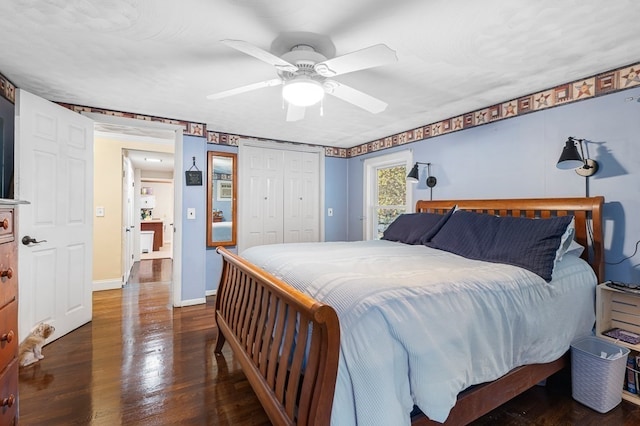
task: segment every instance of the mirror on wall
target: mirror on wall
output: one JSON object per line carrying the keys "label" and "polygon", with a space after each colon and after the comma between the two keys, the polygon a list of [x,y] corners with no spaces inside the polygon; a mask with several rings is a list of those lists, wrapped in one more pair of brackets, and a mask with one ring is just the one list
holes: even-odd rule
{"label": "mirror on wall", "polygon": [[237,155],[233,153],[210,151],[208,155],[208,168],[207,183],[208,187],[207,198],[207,245],[211,247],[220,246],[236,246],[236,218],[237,214],[236,191],[236,183]]}

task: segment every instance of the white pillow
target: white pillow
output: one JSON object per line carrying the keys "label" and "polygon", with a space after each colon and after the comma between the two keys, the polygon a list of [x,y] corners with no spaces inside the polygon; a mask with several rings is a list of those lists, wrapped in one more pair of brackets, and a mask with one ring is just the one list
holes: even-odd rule
{"label": "white pillow", "polygon": [[573,240],[575,233],[575,218],[572,218],[563,235],[558,249],[556,252],[556,256],[555,261],[561,260],[563,256],[569,249]]}
{"label": "white pillow", "polygon": [[585,247],[580,244],[574,240],[572,240],[569,247],[565,252],[564,255],[570,255],[578,257],[580,257],[583,252],[585,248]]}

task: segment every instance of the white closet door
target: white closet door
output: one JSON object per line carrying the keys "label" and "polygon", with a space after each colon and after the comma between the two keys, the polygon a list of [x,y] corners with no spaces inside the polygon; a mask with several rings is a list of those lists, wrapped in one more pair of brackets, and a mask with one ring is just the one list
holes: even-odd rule
{"label": "white closet door", "polygon": [[283,237],[285,243],[292,242],[300,242],[303,240],[302,235],[302,210],[301,206],[304,192],[303,193],[302,176],[304,167],[302,157],[302,152],[288,151],[284,151],[284,183],[283,206],[283,224],[284,232]]}
{"label": "white closet door", "polygon": [[302,179],[303,183],[302,218],[303,241],[308,242],[316,242],[321,240],[320,235],[320,215],[322,211],[320,204],[320,187],[320,163],[321,159],[319,153],[303,152],[303,174]]}
{"label": "white closet door", "polygon": [[320,212],[319,201],[320,188],[319,183],[319,154],[307,152],[284,151],[284,160],[284,242],[304,242],[319,241],[319,216]]}
{"label": "white closet door", "polygon": [[244,166],[241,172],[243,176],[243,183],[241,193],[244,211],[241,216],[244,221],[242,227],[245,244],[242,245],[242,250],[257,245],[278,243],[282,241],[282,153],[275,150],[247,146],[242,153],[243,157],[242,162]]}
{"label": "white closet door", "polygon": [[283,205],[282,201],[283,197],[283,175],[282,171],[283,167],[283,155],[281,151],[270,149],[264,149],[264,167],[263,171],[264,187],[263,230],[264,237],[263,244],[271,244],[283,242],[283,229],[282,225],[283,209]]}
{"label": "white closet door", "polygon": [[240,253],[251,246],[289,242],[302,242],[321,241],[322,221],[323,170],[324,153],[319,150],[299,150],[283,149],[275,143],[268,147],[258,146],[251,143],[241,143],[239,153],[239,224],[238,249]]}

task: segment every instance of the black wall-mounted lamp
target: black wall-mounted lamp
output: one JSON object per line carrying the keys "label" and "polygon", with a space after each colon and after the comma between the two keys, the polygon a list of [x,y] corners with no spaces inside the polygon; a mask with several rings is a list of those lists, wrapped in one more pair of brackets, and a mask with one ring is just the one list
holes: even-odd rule
{"label": "black wall-mounted lamp", "polygon": [[[557,163],[557,168],[566,170],[571,169],[575,169],[576,173],[582,176],[587,177],[594,175],[598,170],[598,163],[594,160],[589,158],[585,158],[584,154],[583,145],[584,139],[578,139],[570,136],[566,142],[560,157]],[[577,144],[580,148],[580,153],[578,150]]]}
{"label": "black wall-mounted lamp", "polygon": [[429,188],[433,188],[437,183],[437,178],[431,175],[430,170],[431,163],[416,162],[407,176],[407,182],[413,183],[417,183],[419,179],[419,174],[418,165],[423,164],[427,165],[428,171],[428,176],[426,179],[426,184]]}

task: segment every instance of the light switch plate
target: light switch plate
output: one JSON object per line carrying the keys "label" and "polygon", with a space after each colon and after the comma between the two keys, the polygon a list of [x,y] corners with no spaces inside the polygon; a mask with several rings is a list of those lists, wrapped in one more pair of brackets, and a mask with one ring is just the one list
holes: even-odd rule
{"label": "light switch plate", "polygon": [[327,213],[329,217],[333,216],[333,208],[328,208]]}
{"label": "light switch plate", "polygon": [[196,209],[194,208],[187,208],[187,218],[192,220],[196,218]]}
{"label": "light switch plate", "polygon": [[104,217],[105,215],[105,208],[101,206],[97,207],[96,208],[96,217]]}

